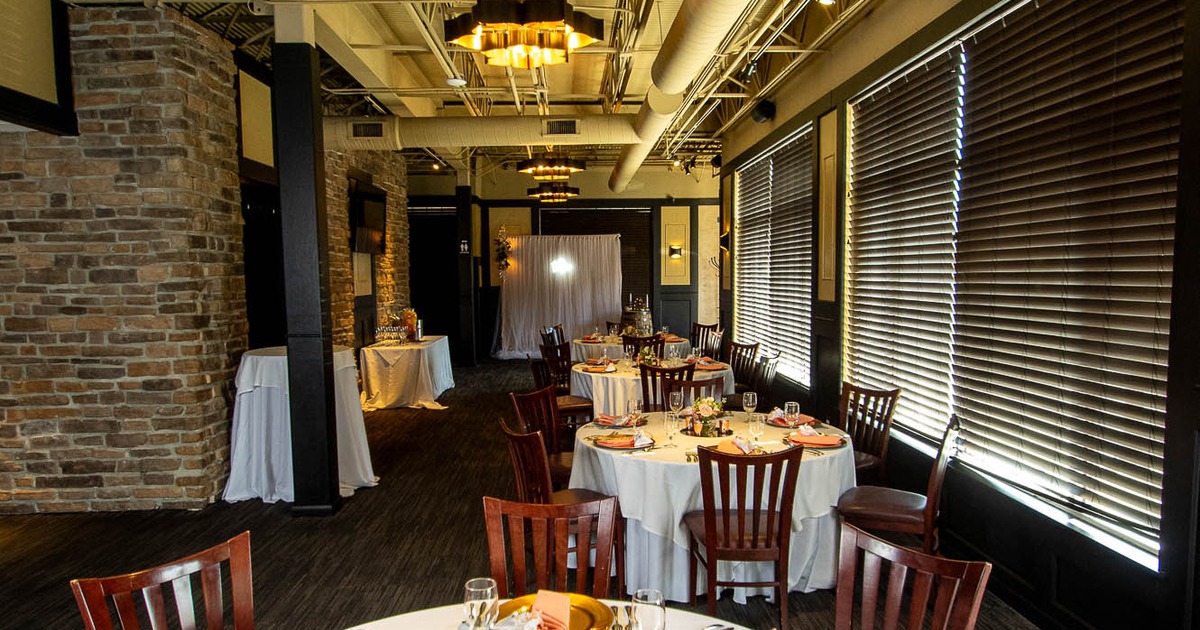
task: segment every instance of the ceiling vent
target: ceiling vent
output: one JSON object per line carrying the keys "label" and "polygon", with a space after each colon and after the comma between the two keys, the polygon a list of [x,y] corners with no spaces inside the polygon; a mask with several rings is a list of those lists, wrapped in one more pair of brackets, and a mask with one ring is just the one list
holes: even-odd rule
{"label": "ceiling vent", "polygon": [[353,123],[351,137],[356,138],[382,138],[384,134],[384,127],[382,122],[362,122],[358,123]]}
{"label": "ceiling vent", "polygon": [[544,136],[575,136],[579,135],[578,126],[579,121],[576,119],[549,119],[545,121]]}

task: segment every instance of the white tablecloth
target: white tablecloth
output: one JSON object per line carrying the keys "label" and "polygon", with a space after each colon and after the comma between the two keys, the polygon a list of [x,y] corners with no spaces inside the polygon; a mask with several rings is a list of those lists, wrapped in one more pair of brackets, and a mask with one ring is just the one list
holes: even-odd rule
{"label": "white tablecloth", "polygon": [[426,336],[421,342],[400,344],[393,342],[385,342],[362,348],[360,354],[362,369],[364,396],[363,408],[368,411],[386,408],[407,407],[422,407],[434,409],[445,409],[435,401],[444,391],[455,386],[450,358],[447,336]]}
{"label": "white tablecloth", "polygon": [[[570,488],[584,488],[619,497],[621,509],[627,520],[626,555],[626,582],[629,589],[657,588],[671,601],[687,601],[688,532],[681,522],[685,513],[704,509],[698,464],[686,462],[685,451],[694,451],[698,445],[714,445],[727,438],[696,438],[680,434],[674,438],[678,446],[635,455],[599,448],[583,438],[612,429],[590,424],[577,431]],[[842,493],[856,485],[852,448],[849,441],[842,448],[823,450],[806,449],[801,465],[793,514],[788,583],[789,590],[808,592],[835,587],[837,574],[838,519],[834,507]],[[722,579],[768,579],[773,570],[771,563],[721,563],[718,571]],[[768,451],[785,448],[779,440],[791,430],[768,426],[760,441]],[[668,443],[661,413],[651,414],[647,429],[659,444]],[[744,413],[736,412],[730,426],[737,433],[749,437]],[[735,589],[735,601],[744,602],[748,594],[770,594],[771,589]],[[704,593],[705,584],[702,566],[697,575],[697,593]],[[823,427],[822,432],[837,432],[831,427]]]}
{"label": "white tablecloth", "polygon": [[[438,629],[453,630],[464,620],[464,605],[459,603],[450,605],[410,612],[356,626],[348,630],[397,630]],[[742,626],[711,617],[667,607],[665,620],[668,630],[699,630],[711,624],[720,624],[728,626],[734,630],[748,630]],[[621,601],[605,599],[601,601],[607,605],[622,606],[630,602],[626,600]]]}
{"label": "white tablecloth", "polygon": [[[605,356],[605,351],[610,359],[617,359],[622,357],[624,352],[624,346],[619,337],[603,337],[604,341],[596,343],[585,342],[580,339],[571,340],[571,360],[577,362],[581,362],[591,358],[600,358]],[[667,343],[665,353],[674,348],[676,358],[686,358],[691,352],[691,345],[689,339],[682,339],[679,341]]]}
{"label": "white tablecloth", "polygon": [[[268,503],[294,500],[286,346],[278,346],[244,352],[236,378],[237,395],[235,400],[231,438],[231,471],[223,496],[223,500],[233,502],[257,497]],[[373,472],[359,397],[353,351],[349,347],[335,346],[333,356],[339,478],[342,496],[349,496],[356,488],[376,485],[377,479]]]}
{"label": "white tablecloth", "polygon": [[[572,369],[570,389],[571,394],[593,399],[593,417],[600,414],[618,415],[626,413],[628,400],[633,399],[642,400],[641,380],[639,368],[618,367],[617,371],[601,373],[583,371],[584,364],[575,364]],[[693,380],[704,380],[724,376],[724,392],[727,396],[735,393],[735,383],[732,370],[728,365],[722,370],[707,370],[695,369]]]}

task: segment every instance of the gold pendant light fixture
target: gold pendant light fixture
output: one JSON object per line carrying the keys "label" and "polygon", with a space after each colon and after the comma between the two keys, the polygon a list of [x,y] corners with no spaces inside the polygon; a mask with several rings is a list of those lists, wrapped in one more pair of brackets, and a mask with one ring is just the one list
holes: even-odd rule
{"label": "gold pendant light fixture", "polygon": [[531,175],[535,181],[560,181],[567,180],[570,175],[585,170],[585,163],[581,160],[572,159],[566,156],[552,153],[546,153],[517,163],[517,172]]}
{"label": "gold pendant light fixture", "polygon": [[542,182],[537,187],[528,189],[528,196],[538,199],[542,203],[561,203],[566,201],[579,195],[579,188],[570,186],[565,182]]}
{"label": "gold pendant light fixture", "polygon": [[479,0],[472,11],[445,21],[445,35],[448,42],[483,53],[489,65],[517,67],[532,69],[542,66],[567,63],[571,51],[591,44],[603,38],[604,21],[574,10],[566,0]]}

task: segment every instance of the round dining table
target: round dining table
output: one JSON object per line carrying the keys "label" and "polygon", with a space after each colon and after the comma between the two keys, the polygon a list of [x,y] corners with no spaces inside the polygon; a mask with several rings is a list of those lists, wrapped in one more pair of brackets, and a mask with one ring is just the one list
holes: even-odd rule
{"label": "round dining table", "polygon": [[[624,345],[620,336],[606,336],[594,341],[575,339],[571,341],[571,360],[577,362],[582,362],[588,359],[599,359],[606,356],[614,360],[622,357],[624,353]],[[675,337],[665,343],[664,358],[672,356],[679,358],[685,358],[692,352],[690,340],[682,337]]]}
{"label": "round dining table", "polygon": [[[409,612],[351,627],[347,630],[457,630],[464,617],[464,605],[460,603]],[[670,630],[701,630],[707,627],[723,627],[729,630],[749,630],[742,626],[704,615],[668,607],[665,612],[666,627]],[[622,606],[630,602],[624,601],[601,599],[604,604],[612,606]]]}
{"label": "round dining table", "polygon": [[[622,513],[626,518],[626,583],[630,592],[642,588],[660,589],[668,600],[683,602],[688,599],[688,532],[681,522],[687,512],[704,510],[698,464],[687,459],[700,445],[715,446],[727,438],[700,438],[680,433],[668,441],[662,413],[650,413],[644,430],[656,441],[651,450],[611,450],[597,446],[589,438],[615,429],[591,423],[577,430],[570,488],[583,488],[618,497]],[[826,449],[806,448],[802,459],[793,510],[788,575],[789,591],[808,592],[835,587],[837,574],[838,519],[835,508],[839,496],[856,485],[852,444],[847,436],[834,427],[820,425],[817,432],[841,435],[846,440],[842,446]],[[742,581],[768,580],[774,576],[772,562],[722,562],[718,568],[720,578]],[[789,447],[781,441],[793,429],[767,426],[759,444],[769,452]],[[733,432],[750,439],[746,413],[732,412],[730,427]],[[747,595],[772,595],[772,589],[737,588],[734,592],[735,601],[743,604]],[[706,583],[702,574],[697,576],[697,593],[704,593]]]}
{"label": "round dining table", "polygon": [[[626,414],[629,400],[642,401],[642,394],[640,370],[637,366],[627,366],[624,361],[618,361],[611,364],[612,371],[602,372],[588,371],[595,368],[582,363],[576,364],[572,367],[570,390],[572,395],[590,398],[593,402],[593,418],[601,414],[618,415]],[[727,396],[735,393],[735,381],[731,367],[727,364],[719,364],[710,369],[704,369],[698,366],[693,374],[693,380],[703,380],[724,377],[724,392]]]}

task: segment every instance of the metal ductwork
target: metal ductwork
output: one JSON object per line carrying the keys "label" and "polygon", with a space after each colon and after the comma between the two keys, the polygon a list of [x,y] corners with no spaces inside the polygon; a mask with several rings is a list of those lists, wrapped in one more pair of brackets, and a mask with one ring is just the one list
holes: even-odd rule
{"label": "metal ductwork", "polygon": [[554,116],[460,117],[423,118],[375,117],[328,117],[324,119],[324,144],[328,150],[398,150],[414,147],[444,148],[448,147],[556,145],[637,144],[640,138],[634,127],[635,114],[568,117]]}
{"label": "metal ductwork", "polygon": [[[639,144],[626,147],[620,155],[609,181],[610,190],[621,193],[653,149],[682,103],[682,94],[717,51],[726,35],[737,22],[751,0],[685,0],[678,12],[653,64],[651,71],[653,87],[638,113]],[[661,109],[674,96],[675,108],[668,112]],[[661,93],[661,99],[652,98],[656,92]]]}

